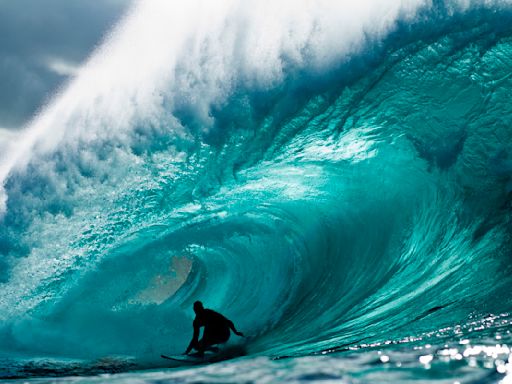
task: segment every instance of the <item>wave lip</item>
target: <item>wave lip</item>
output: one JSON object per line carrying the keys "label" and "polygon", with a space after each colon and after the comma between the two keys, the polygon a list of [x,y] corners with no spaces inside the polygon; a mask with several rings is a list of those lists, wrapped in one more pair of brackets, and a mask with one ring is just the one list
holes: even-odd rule
{"label": "wave lip", "polygon": [[262,89],[274,87],[286,77],[286,73],[295,68],[309,68],[320,71],[359,50],[367,37],[377,38],[386,34],[398,19],[414,17],[415,11],[423,6],[423,2],[408,1],[400,4],[390,1],[369,1],[351,5],[328,1],[320,1],[301,8],[289,1],[278,4],[254,2],[241,4],[231,1],[216,2],[194,1],[179,6],[160,0],[145,4],[138,2],[85,65],[79,69],[76,78],[59,92],[54,98],[25,129],[15,149],[4,152],[1,162],[6,164],[6,169],[0,176],[2,185],[15,167],[22,167],[40,152],[53,151],[64,143],[70,145],[115,140],[119,145],[137,139],[137,130],[148,124],[165,129],[180,130],[179,121],[168,121],[169,112],[176,114],[192,114],[202,129],[209,129],[214,122],[209,115],[211,108],[222,104],[239,84]]}

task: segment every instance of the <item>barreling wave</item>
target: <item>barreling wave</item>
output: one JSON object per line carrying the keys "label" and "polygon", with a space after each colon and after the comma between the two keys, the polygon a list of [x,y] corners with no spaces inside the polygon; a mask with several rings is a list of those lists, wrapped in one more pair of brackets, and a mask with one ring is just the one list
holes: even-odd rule
{"label": "barreling wave", "polygon": [[320,1],[298,10],[292,2],[278,3],[191,2],[186,6],[157,1],[138,5],[66,88],[40,113],[15,142],[8,143],[0,172],[3,181],[5,201],[0,232],[0,349],[4,355],[94,358],[114,354],[152,359],[163,351],[182,352],[190,336],[191,303],[197,299],[231,317],[240,329],[251,335],[247,351],[277,356],[305,354],[363,342],[394,340],[465,321],[469,316],[511,311],[510,230],[512,151],[511,111],[512,13],[506,2],[361,2],[357,6]]}

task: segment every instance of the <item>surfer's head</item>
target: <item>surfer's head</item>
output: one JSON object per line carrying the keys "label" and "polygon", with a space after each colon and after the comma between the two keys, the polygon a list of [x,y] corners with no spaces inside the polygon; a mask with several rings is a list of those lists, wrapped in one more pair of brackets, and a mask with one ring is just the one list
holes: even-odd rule
{"label": "surfer's head", "polygon": [[195,301],[193,307],[195,313],[198,314],[204,310],[204,309],[203,305],[201,301]]}

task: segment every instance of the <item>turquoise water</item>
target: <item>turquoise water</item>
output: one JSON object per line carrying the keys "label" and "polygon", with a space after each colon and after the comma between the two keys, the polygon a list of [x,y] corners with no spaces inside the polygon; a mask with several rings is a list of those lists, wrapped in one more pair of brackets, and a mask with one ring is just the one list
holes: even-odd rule
{"label": "turquoise water", "polygon": [[[510,342],[511,278],[512,106],[512,12],[505,2],[391,4],[350,9],[322,3],[315,9],[298,10],[290,4],[252,8],[212,5],[198,17],[195,9],[156,2],[138,5],[75,79],[54,98],[15,141],[2,143],[3,206],[0,231],[0,376],[9,378],[114,374],[80,379],[155,382],[159,380],[250,382],[344,380],[348,382],[430,380],[436,382],[508,382],[512,376]],[[248,355],[232,361],[200,367],[171,369],[159,354],[182,353],[191,337],[192,303],[197,299],[229,316],[249,338],[243,342]],[[192,26],[176,21],[194,14]]]}

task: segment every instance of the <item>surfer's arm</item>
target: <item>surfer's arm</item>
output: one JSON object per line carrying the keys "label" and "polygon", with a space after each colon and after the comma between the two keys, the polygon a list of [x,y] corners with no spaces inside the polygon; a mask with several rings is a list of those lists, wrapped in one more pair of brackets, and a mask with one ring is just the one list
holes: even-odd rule
{"label": "surfer's arm", "polygon": [[242,332],[237,331],[235,327],[233,322],[229,320],[228,321],[228,325],[231,330],[237,335],[242,337],[244,336]]}
{"label": "surfer's arm", "polygon": [[200,327],[196,320],[195,319],[193,323],[194,331],[193,336],[191,341],[185,352],[185,354],[187,354],[197,345],[198,341],[199,334],[200,330]]}

